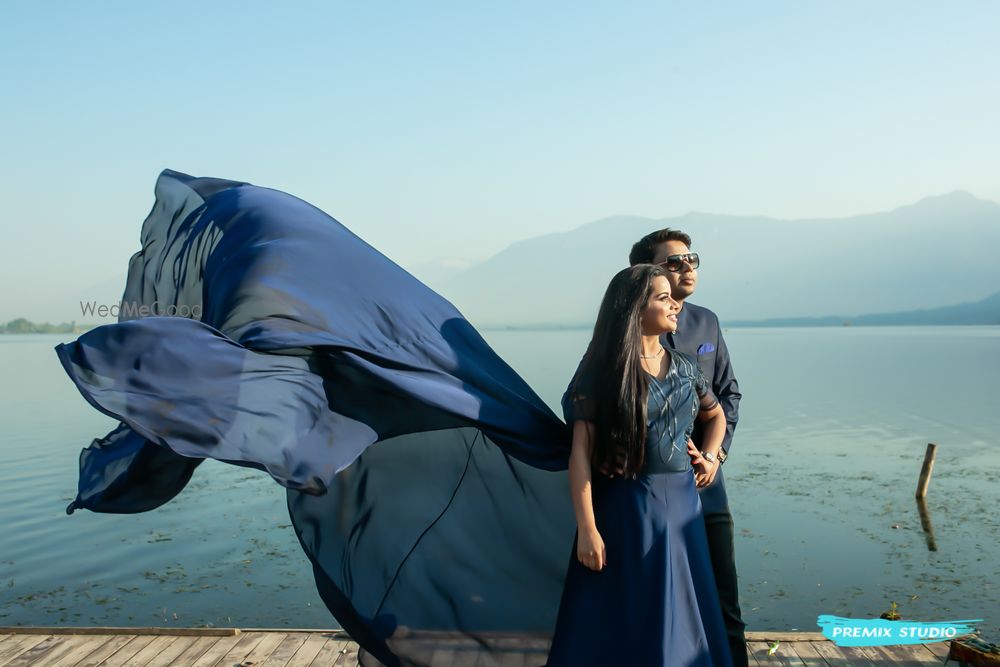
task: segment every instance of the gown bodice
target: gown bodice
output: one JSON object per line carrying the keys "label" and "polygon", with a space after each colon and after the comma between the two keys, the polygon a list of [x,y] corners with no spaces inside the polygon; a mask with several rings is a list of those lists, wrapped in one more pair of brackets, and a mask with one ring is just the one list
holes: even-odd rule
{"label": "gown bodice", "polygon": [[699,397],[696,388],[697,368],[685,357],[673,351],[666,375],[662,380],[650,375],[647,402],[647,429],[645,459],[643,467],[644,474],[687,471],[692,467],[686,443],[692,432],[699,407]]}

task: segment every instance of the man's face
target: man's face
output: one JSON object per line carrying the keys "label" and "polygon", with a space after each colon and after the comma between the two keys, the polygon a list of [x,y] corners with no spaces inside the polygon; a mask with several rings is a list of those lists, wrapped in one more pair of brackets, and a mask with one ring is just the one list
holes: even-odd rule
{"label": "man's face", "polygon": [[[696,289],[698,275],[697,271],[688,264],[684,263],[680,272],[667,272],[667,278],[670,283],[673,298],[678,301],[683,301],[692,295]],[[661,264],[666,261],[668,256],[688,254],[690,250],[687,245],[680,241],[672,240],[659,245],[654,256],[653,264]]]}

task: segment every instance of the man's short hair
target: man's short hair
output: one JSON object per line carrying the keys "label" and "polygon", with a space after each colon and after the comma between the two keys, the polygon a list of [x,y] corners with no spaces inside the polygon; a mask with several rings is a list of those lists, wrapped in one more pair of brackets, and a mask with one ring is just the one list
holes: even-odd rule
{"label": "man's short hair", "polygon": [[666,228],[648,234],[634,244],[629,255],[629,261],[632,266],[639,264],[652,263],[656,254],[657,246],[668,241],[680,241],[690,248],[692,244],[690,236],[682,231]]}

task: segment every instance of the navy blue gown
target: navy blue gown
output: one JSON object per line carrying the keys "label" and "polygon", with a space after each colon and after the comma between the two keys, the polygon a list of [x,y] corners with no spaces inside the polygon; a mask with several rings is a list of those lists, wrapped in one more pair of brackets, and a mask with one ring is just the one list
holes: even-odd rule
{"label": "navy blue gown", "polygon": [[[548,665],[552,667],[620,664],[624,665],[724,667],[732,664],[710,559],[701,505],[686,444],[699,410],[717,403],[695,362],[680,352],[671,352],[669,368],[663,380],[649,376],[647,438],[644,465],[637,477],[609,477],[593,472],[592,495],[597,529],[606,545],[607,564],[597,573],[580,564],[573,544]],[[588,396],[588,378],[582,377],[569,392],[567,421],[592,419],[592,404]]]}
{"label": "navy blue gown", "polygon": [[205,457],[262,470],[287,489],[288,508],[296,534],[312,564],[317,590],[340,624],[361,646],[362,665],[432,665],[434,643],[445,636],[465,650],[492,652],[512,636],[533,638],[538,664],[543,664],[556,617],[574,525],[565,471],[570,448],[570,431],[453,306],[322,211],[286,193],[239,182],[189,176],[167,170],[157,179],[155,203],[141,230],[141,248],[130,261],[119,322],[94,329],[56,350],[62,365],[85,399],[120,424],[81,452],[78,495],[67,509],[131,514],[156,508],[180,493]]}

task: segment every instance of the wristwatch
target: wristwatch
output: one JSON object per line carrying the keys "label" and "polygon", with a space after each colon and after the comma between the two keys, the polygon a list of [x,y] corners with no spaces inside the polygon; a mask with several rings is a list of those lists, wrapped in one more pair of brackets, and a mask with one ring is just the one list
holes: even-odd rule
{"label": "wristwatch", "polygon": [[720,449],[717,455],[720,467],[722,463],[724,463],[728,456],[725,450],[725,449],[720,448]]}

